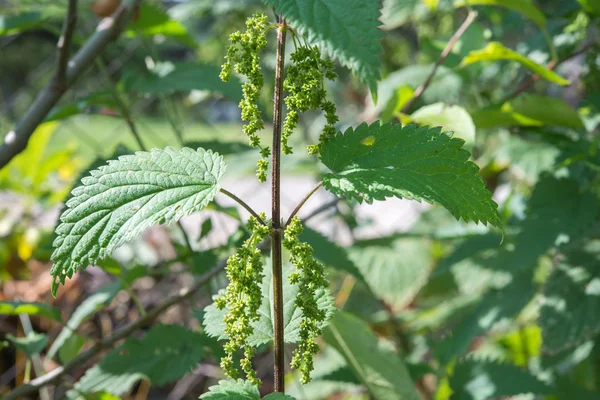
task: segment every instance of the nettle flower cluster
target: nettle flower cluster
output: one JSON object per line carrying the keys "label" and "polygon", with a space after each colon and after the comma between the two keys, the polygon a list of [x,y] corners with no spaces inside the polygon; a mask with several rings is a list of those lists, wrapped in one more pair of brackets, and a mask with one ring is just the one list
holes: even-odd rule
{"label": "nettle flower cluster", "polygon": [[[287,113],[283,125],[281,146],[284,154],[292,154],[293,150],[289,144],[289,138],[298,126],[300,114],[311,110],[316,111],[321,110],[325,113],[326,123],[320,136],[318,144],[308,146],[309,155],[318,155],[322,144],[333,137],[336,132],[335,125],[338,121],[335,104],[327,99],[327,93],[324,79],[333,80],[338,77],[333,62],[322,58],[321,52],[318,47],[302,43],[302,39],[296,40],[298,34],[290,30],[293,35],[295,50],[291,55],[292,64],[288,69],[283,85],[287,94],[285,101]],[[246,33],[236,32],[230,35],[230,42],[220,76],[223,81],[229,81],[233,71],[246,77],[247,81],[243,85],[243,98],[239,104],[242,120],[247,123],[242,127],[249,139],[250,145],[260,149],[261,158],[258,162],[257,171],[257,178],[262,182],[266,181],[267,169],[269,164],[268,159],[271,153],[270,147],[262,146],[257,132],[263,129],[265,125],[258,103],[264,81],[260,66],[260,53],[267,45],[266,34],[274,26],[267,23],[267,16],[263,14],[255,14],[246,21]]]}

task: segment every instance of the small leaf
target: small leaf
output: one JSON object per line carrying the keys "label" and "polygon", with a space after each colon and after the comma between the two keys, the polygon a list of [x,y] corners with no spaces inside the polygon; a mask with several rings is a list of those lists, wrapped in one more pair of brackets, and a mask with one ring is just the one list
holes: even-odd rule
{"label": "small leaf", "polygon": [[109,304],[122,287],[122,283],[118,281],[103,287],[92,294],[79,305],[72,314],[65,326],[61,331],[52,344],[47,355],[48,358],[53,358],[66,342],[86,319],[103,307]]}
{"label": "small leaf", "polygon": [[154,384],[159,386],[176,380],[190,371],[204,356],[204,350],[205,336],[176,325],[156,325],[147,332],[142,339],[128,338],[123,345],[113,350],[96,365],[90,369],[86,373],[75,386],[76,390],[86,393],[91,393],[103,391],[116,395],[120,395],[128,391],[135,382],[142,379],[148,379]]}
{"label": "small leaf", "polygon": [[[501,225],[496,203],[492,201],[491,196],[478,172],[478,168],[473,162],[468,161],[470,154],[462,148],[464,142],[444,133],[438,128],[418,128],[413,125],[404,126],[387,124],[381,126],[377,122],[369,126],[364,123],[355,129],[349,128],[344,134],[338,133],[335,138],[324,144],[321,154],[321,161],[333,171],[323,177],[324,186],[336,195],[370,203],[374,200],[382,200],[392,196],[442,205],[457,218],[497,226]],[[361,141],[370,136],[375,137],[375,143],[371,146],[364,146]]]}
{"label": "small leaf", "polygon": [[459,138],[465,140],[465,147],[470,148],[474,147],[476,132],[475,125],[469,113],[462,107],[454,105],[450,105],[443,103],[435,103],[421,108],[415,112],[410,116],[411,120],[421,125],[437,126],[441,126],[444,131],[454,132],[453,137]]}
{"label": "small leaf", "polygon": [[356,376],[366,387],[375,400],[421,400],[411,379],[407,368],[403,361],[393,352],[383,347],[365,322],[347,313],[339,311],[333,318],[330,325],[326,329],[324,335],[325,341],[332,346],[344,357]]}
{"label": "small leaf", "polygon": [[54,277],[52,291],[55,296],[59,284],[72,277],[73,273],[110,255],[112,250],[139,235],[150,225],[175,222],[184,216],[202,209],[212,200],[219,189],[218,182],[225,170],[225,163],[220,155],[203,149],[194,150],[187,148],[178,150],[168,147],[164,150],[154,149],[150,152],[139,152],[132,156],[123,156],[94,171],[82,180],[83,184],[72,191],[73,196],[66,204],[67,208],[60,217],[61,223],[56,229],[57,237],[53,244],[55,249],[52,255],[53,265],[51,273]]}
{"label": "small leaf", "polygon": [[554,392],[551,387],[537,378],[521,367],[482,360],[469,359],[458,363],[454,368],[453,374],[450,378],[450,385],[453,391],[453,398],[464,400],[487,400],[514,396],[522,394],[550,395]]}
{"label": "small leaf", "polygon": [[486,61],[498,61],[502,60],[518,62],[525,67],[542,78],[559,85],[565,86],[570,84],[570,82],[544,66],[538,64],[527,57],[507,48],[501,42],[490,42],[484,49],[472,51],[463,59],[462,66],[470,65],[477,62]]}
{"label": "small leaf", "polygon": [[180,22],[170,18],[168,14],[155,5],[144,2],[141,5],[139,14],[140,16],[137,20],[132,22],[128,25],[126,33],[131,36],[137,35],[148,36],[152,36],[159,35],[176,40],[191,47],[197,47],[195,39],[188,33],[186,27]]}
{"label": "small leaf", "polygon": [[381,4],[378,0],[263,0],[266,5],[275,8],[277,13],[283,14],[290,24],[302,34],[307,36],[308,40],[317,44],[337,59],[345,66],[351,69],[370,89],[372,93],[376,93],[376,84],[380,77],[382,47],[380,41],[384,34],[377,28],[382,24],[379,20]]}
{"label": "small leaf", "polygon": [[4,301],[0,303],[0,315],[13,315],[26,314],[32,316],[37,316],[52,319],[60,322],[62,319],[60,310],[47,304],[34,302],[16,302]]}
{"label": "small leaf", "polygon": [[6,338],[14,347],[28,355],[30,357],[36,354],[41,352],[46,346],[49,337],[45,334],[33,332],[30,332],[27,336],[23,337],[15,337],[11,334],[7,334]]}
{"label": "small leaf", "polygon": [[260,395],[257,387],[248,382],[241,379],[237,380],[220,380],[217,385],[209,387],[209,392],[205,393],[200,396],[200,399],[207,400],[260,400]]}
{"label": "small leaf", "polygon": [[[269,260],[265,265],[264,276],[261,289],[262,295],[262,303],[259,311],[260,319],[251,323],[255,330],[248,340],[248,344],[255,347],[273,341],[273,331],[272,306],[273,302],[271,265]],[[284,338],[287,343],[297,343],[300,339],[300,324],[303,317],[302,310],[296,307],[295,300],[299,289],[296,284],[292,285],[287,277],[295,270],[288,264],[283,264],[283,288]],[[224,341],[228,338],[224,331],[225,325],[223,321],[228,309],[218,310],[214,303],[205,308],[204,325],[208,335]],[[326,319],[322,326],[325,327],[335,310],[333,299],[329,290],[318,290],[317,295],[317,303],[320,309],[326,311]]]}
{"label": "small leaf", "polygon": [[543,29],[546,27],[546,17],[535,5],[532,0],[456,0],[453,7],[459,7],[481,5],[487,5],[503,7],[517,12],[525,16],[530,19]]}

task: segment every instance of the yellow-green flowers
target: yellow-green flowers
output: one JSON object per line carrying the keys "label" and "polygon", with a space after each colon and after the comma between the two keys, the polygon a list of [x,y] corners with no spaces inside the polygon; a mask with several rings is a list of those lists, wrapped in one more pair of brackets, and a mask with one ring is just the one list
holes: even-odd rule
{"label": "yellow-green flowers", "polygon": [[238,31],[230,35],[230,42],[220,76],[223,81],[227,81],[232,77],[232,70],[247,77],[247,81],[242,85],[243,97],[239,104],[242,120],[246,122],[243,129],[249,140],[250,145],[261,149],[262,160],[258,162],[257,175],[259,181],[264,182],[266,178],[266,173],[270,151],[269,147],[262,147],[257,132],[264,128],[264,121],[258,106],[258,102],[264,82],[261,70],[259,52],[267,46],[266,34],[270,26],[265,14],[256,13],[246,21],[247,30],[244,34]]}
{"label": "yellow-green flowers", "polygon": [[[247,345],[247,341],[254,329],[250,323],[259,319],[258,311],[262,302],[261,287],[263,276],[262,258],[258,246],[269,234],[270,228],[261,224],[256,218],[250,217],[247,226],[252,235],[246,240],[236,253],[229,258],[226,267],[229,283],[224,294],[215,300],[217,308],[230,310],[224,319],[225,325],[225,333],[230,337],[224,348],[226,355],[221,360],[221,367],[230,378],[237,379],[240,375],[234,363],[234,353],[241,349],[244,349],[244,358],[239,362],[249,381],[256,385],[260,385],[260,381],[257,377],[250,361],[255,353],[255,349]],[[264,221],[267,217],[262,213],[260,216]]]}
{"label": "yellow-green flowers", "polygon": [[297,348],[294,352],[291,363],[292,367],[300,371],[302,375],[301,380],[302,384],[308,383],[311,379],[310,374],[313,369],[313,356],[318,352],[319,348],[315,340],[322,332],[320,325],[326,320],[326,314],[324,310],[319,309],[317,302],[317,291],[328,286],[323,265],[314,259],[312,247],[308,244],[300,241],[299,237],[303,230],[300,218],[294,217],[285,230],[283,245],[290,253],[290,261],[296,267],[296,271],[288,276],[291,284],[298,284],[299,290],[296,300],[296,306],[302,310],[303,316],[300,327],[300,341]]}
{"label": "yellow-green flowers", "polygon": [[320,50],[315,46],[299,46],[291,56],[291,60],[295,63],[288,68],[286,79],[284,81],[284,89],[289,93],[285,99],[287,114],[283,124],[282,139],[282,151],[286,154],[292,154],[292,149],[288,144],[289,138],[298,124],[300,113],[310,110],[322,109],[325,113],[327,122],[319,139],[319,144],[308,146],[309,154],[318,154],[321,144],[336,134],[335,124],[338,120],[336,113],[336,108],[333,102],[326,100],[325,79],[333,80],[338,76],[334,71],[334,63],[330,60],[322,59]]}

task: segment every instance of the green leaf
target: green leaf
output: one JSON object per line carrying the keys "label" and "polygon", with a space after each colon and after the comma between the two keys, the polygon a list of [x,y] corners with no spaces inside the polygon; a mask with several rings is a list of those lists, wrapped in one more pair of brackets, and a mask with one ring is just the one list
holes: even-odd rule
{"label": "green leaf", "polygon": [[581,4],[584,9],[588,12],[595,15],[600,15],[600,0],[578,0]]}
{"label": "green leaf", "polygon": [[209,387],[209,392],[206,393],[200,396],[200,399],[207,400],[260,400],[260,395],[257,387],[248,382],[241,379],[236,380],[220,380],[217,385]]}
{"label": "green leaf", "polygon": [[76,390],[86,393],[91,393],[104,391],[116,395],[120,395],[130,390],[131,386],[140,379],[148,379],[155,385],[160,386],[178,379],[190,371],[204,356],[204,348],[205,338],[202,334],[188,330],[181,326],[173,325],[156,325],[147,332],[142,339],[128,338],[123,345],[113,350],[96,365],[90,369],[86,373],[75,386]]}
{"label": "green leaf", "polygon": [[48,16],[36,11],[32,12],[25,12],[14,15],[0,15],[0,36],[17,34],[24,31],[36,28],[43,24],[48,18]]}
{"label": "green leaf", "polygon": [[450,386],[454,392],[452,398],[464,400],[484,400],[508,397],[524,394],[549,395],[553,393],[552,388],[531,374],[523,368],[508,364],[504,364],[483,360],[468,359],[458,363],[454,368],[453,374],[450,378]]}
{"label": "green leaf", "polygon": [[476,129],[472,119],[468,112],[462,107],[454,105],[450,105],[443,103],[437,103],[425,106],[413,113],[410,117],[411,121],[422,125],[437,126],[441,126],[444,131],[454,132],[454,137],[465,140],[465,147],[472,148],[475,143]]}
{"label": "green leaf", "polygon": [[481,5],[487,5],[503,7],[517,12],[525,16],[530,19],[543,29],[546,27],[546,18],[539,8],[536,7],[532,0],[457,0],[453,3],[455,7],[459,7]]}
{"label": "green leaf", "polygon": [[198,46],[195,40],[188,32],[184,25],[178,21],[171,19],[169,15],[156,6],[147,2],[143,2],[140,9],[139,18],[128,25],[126,33],[131,36],[139,35],[146,36],[152,36],[159,35],[176,40],[191,47]]}
{"label": "green leaf", "polygon": [[45,334],[33,332],[30,332],[27,336],[23,337],[15,337],[11,334],[7,334],[6,338],[14,347],[28,355],[30,357],[36,354],[41,352],[46,346],[49,337]]}
{"label": "green leaf", "polygon": [[565,86],[570,84],[570,82],[547,68],[535,62],[527,57],[507,48],[501,42],[490,42],[484,49],[472,51],[463,59],[462,66],[466,66],[475,63],[483,61],[499,61],[501,60],[514,61],[518,62],[525,67],[542,78],[559,85]]}
{"label": "green leaf", "polygon": [[321,262],[338,270],[346,272],[352,275],[359,280],[365,282],[363,275],[352,260],[350,259],[347,250],[339,246],[320,233],[305,226],[302,234],[300,238],[303,241],[311,245],[314,251],[314,257]]}
{"label": "green leaf", "polygon": [[49,358],[53,358],[59,351],[66,342],[86,319],[103,307],[109,304],[116,295],[122,288],[122,282],[118,281],[103,287],[92,294],[81,303],[75,310],[64,327],[54,341],[49,350],[47,356]]}
{"label": "green leaf", "polygon": [[106,107],[114,109],[118,109],[118,105],[116,102],[112,93],[107,91],[102,91],[98,92],[95,92],[83,97],[77,99],[73,101],[64,103],[52,109],[44,122],[62,120],[84,112],[91,107]]}
{"label": "green leaf", "polygon": [[380,41],[384,34],[377,28],[382,24],[379,20],[380,14],[381,2],[374,0],[262,0],[266,5],[273,7],[287,19],[294,28],[307,37],[309,41],[314,42],[340,61],[345,66],[351,69],[370,89],[373,94],[376,90],[376,84],[380,77],[382,47]]}
{"label": "green leaf", "polygon": [[57,321],[62,321],[60,310],[44,303],[32,302],[2,301],[4,302],[0,302],[0,315],[13,315],[26,314],[32,316],[36,316],[48,318]]}
{"label": "green leaf", "polygon": [[205,64],[194,62],[158,62],[145,74],[136,74],[131,78],[125,80],[126,84],[126,89],[149,94],[167,94],[177,92],[188,92],[192,90],[203,90],[221,93],[225,96],[233,100],[241,100],[242,96],[241,83],[237,77],[233,77],[229,82],[223,82],[219,77],[220,67],[213,65]]}
{"label": "green leaf", "polygon": [[[497,207],[478,172],[478,168],[473,162],[468,161],[470,154],[462,148],[464,142],[444,133],[438,128],[417,127],[413,125],[404,126],[387,124],[381,126],[377,122],[369,126],[365,122],[355,129],[349,128],[344,134],[338,133],[335,138],[324,145],[321,154],[321,160],[333,172],[324,176],[324,186],[336,195],[370,203],[374,200],[382,200],[392,196],[442,205],[458,219],[491,224],[498,227],[501,223]],[[369,145],[363,142],[370,137],[375,141]]]}
{"label": "green leaf", "polygon": [[395,309],[400,310],[414,299],[419,290],[426,284],[431,267],[431,247],[429,241],[422,239],[406,239],[395,241],[391,244],[376,245],[378,244],[365,245],[360,242],[356,243],[354,247],[350,249],[350,257],[358,267],[372,292],[379,298]]}
{"label": "green leaf", "polygon": [[600,320],[597,316],[600,305],[600,268],[598,267],[600,259],[600,251],[596,248],[592,252],[581,249],[568,253],[566,260],[557,265],[544,286],[542,304],[539,322],[542,329],[543,347],[548,351],[553,353],[561,351],[579,344],[592,337],[600,331]]}
{"label": "green leaf", "polygon": [[64,365],[74,359],[80,352],[83,347],[87,341],[87,339],[79,334],[73,333],[66,340],[60,348],[58,352],[59,358]]}
{"label": "green leaf", "polygon": [[[248,344],[255,347],[273,341],[273,334],[272,303],[273,305],[271,262],[265,263],[263,280],[261,289],[262,295],[262,303],[259,311],[260,319],[251,323],[254,330],[253,334],[248,338]],[[284,338],[287,343],[297,343],[300,339],[300,324],[303,317],[302,310],[296,307],[295,300],[299,289],[297,285],[292,285],[287,277],[295,270],[288,264],[283,264],[283,290]],[[225,325],[223,321],[228,309],[218,310],[214,303],[205,308],[204,324],[207,335],[224,341],[228,338],[224,331]],[[329,320],[335,311],[333,299],[329,290],[318,290],[317,295],[317,303],[320,309],[326,311],[326,318],[322,326],[326,326]]]}
{"label": "green leaf", "polygon": [[332,346],[344,357],[356,376],[366,387],[375,400],[419,400],[420,398],[411,379],[407,368],[403,361],[393,352],[381,345],[376,337],[365,322],[356,317],[344,312],[338,312],[333,318],[330,325],[326,329],[324,335],[325,341]]}
{"label": "green leaf", "polygon": [[73,196],[66,204],[67,208],[61,216],[61,224],[56,228],[57,237],[53,244],[55,250],[52,255],[53,265],[51,273],[54,277],[52,291],[55,296],[59,285],[79,269],[105,258],[117,247],[139,235],[151,225],[174,222],[184,216],[200,210],[212,201],[219,188],[218,182],[225,170],[225,163],[220,155],[209,150],[200,149],[196,151],[186,148],[179,150],[168,147],[164,150],[153,149],[149,152],[139,152],[131,156],[123,156],[92,172],[90,176],[82,180],[83,185],[73,189]]}

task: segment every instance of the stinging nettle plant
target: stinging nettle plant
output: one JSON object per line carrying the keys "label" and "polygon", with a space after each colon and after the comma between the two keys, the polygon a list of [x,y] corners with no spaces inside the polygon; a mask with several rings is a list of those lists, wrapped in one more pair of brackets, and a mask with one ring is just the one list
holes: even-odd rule
{"label": "stinging nettle plant", "polygon": [[[252,214],[246,224],[247,238],[229,259],[226,268],[229,285],[215,296],[214,304],[207,308],[204,320],[206,333],[225,341],[221,367],[230,379],[211,389],[206,398],[229,390],[254,393],[261,382],[251,363],[257,347],[273,342],[275,392],[284,392],[284,343],[296,344],[290,366],[300,372],[302,384],[310,381],[314,355],[319,351],[318,339],[335,311],[323,265],[314,259],[312,246],[300,240],[304,222],[296,215],[306,200],[321,187],[340,197],[368,203],[392,197],[422,201],[442,206],[458,219],[500,226],[501,222],[497,207],[461,140],[438,128],[376,122],[338,131],[335,104],[327,97],[326,82],[337,78],[331,56],[350,68],[373,91],[378,75],[376,57],[380,52],[378,27],[379,2],[349,2],[347,9],[321,10],[323,19],[330,12],[352,15],[347,18],[359,18],[358,26],[366,32],[357,43],[344,44],[344,38],[323,39],[318,17],[286,0],[267,0],[267,5],[274,7],[278,16],[272,23],[265,14],[256,14],[248,19],[246,31],[232,33],[220,76],[225,82],[235,74],[245,77],[242,100],[239,105],[249,143],[260,151],[256,176],[265,183],[270,165],[272,197],[270,218],[263,212],[257,212],[219,183],[227,166],[223,157],[210,149],[172,148],[154,149],[120,157],[91,172],[72,193],[57,227],[52,258],[53,294],[76,272],[109,256],[114,249],[138,236],[151,225],[172,223],[206,207],[219,192],[234,199]],[[280,215],[281,163],[285,155],[302,149],[293,149],[289,140],[298,126],[300,115],[310,110],[323,112],[327,119],[317,143],[311,144],[306,151],[329,169],[318,186],[301,201],[290,216]],[[261,68],[261,55],[273,30],[277,33],[277,52],[275,70],[272,145],[263,143],[258,135],[266,126],[258,102],[265,81]],[[294,46],[287,67],[284,48]],[[268,245],[271,253],[268,260],[262,254]]]}

